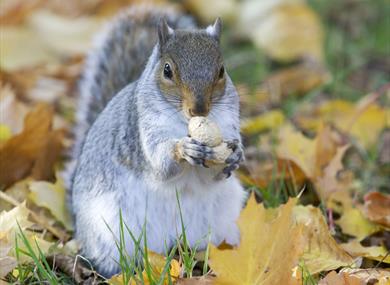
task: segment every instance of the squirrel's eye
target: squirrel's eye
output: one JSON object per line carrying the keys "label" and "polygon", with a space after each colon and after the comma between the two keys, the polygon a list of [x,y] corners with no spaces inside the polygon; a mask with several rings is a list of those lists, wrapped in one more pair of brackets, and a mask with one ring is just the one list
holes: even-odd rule
{"label": "squirrel's eye", "polygon": [[219,74],[219,79],[222,79],[224,75],[225,71],[224,67],[223,65],[220,69]]}
{"label": "squirrel's eye", "polygon": [[170,65],[167,62],[164,66],[164,77],[170,79],[172,79],[173,75]]}

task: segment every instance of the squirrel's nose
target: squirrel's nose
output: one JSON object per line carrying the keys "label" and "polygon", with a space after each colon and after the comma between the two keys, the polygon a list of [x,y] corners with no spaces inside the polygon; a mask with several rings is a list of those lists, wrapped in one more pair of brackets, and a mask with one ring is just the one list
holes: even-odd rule
{"label": "squirrel's nose", "polygon": [[190,108],[189,111],[190,115],[193,116],[207,116],[207,113],[206,108]]}

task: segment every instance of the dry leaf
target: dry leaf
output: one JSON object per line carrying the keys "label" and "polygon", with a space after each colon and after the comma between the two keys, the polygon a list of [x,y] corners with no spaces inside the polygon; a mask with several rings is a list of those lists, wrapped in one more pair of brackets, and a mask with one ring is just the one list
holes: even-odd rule
{"label": "dry leaf", "polygon": [[338,273],[337,274],[334,270],[326,275],[326,277],[320,280],[319,285],[362,285],[367,284],[358,278],[354,276],[352,276],[344,272]]}
{"label": "dry leaf", "polygon": [[223,22],[230,22],[235,19],[238,6],[238,0],[216,0],[212,1],[204,0],[185,0],[184,3],[185,7],[194,14],[196,15],[206,23],[211,25],[218,17],[222,17]]}
{"label": "dry leaf", "polygon": [[22,130],[23,124],[23,119],[30,109],[26,104],[17,99],[16,95],[13,89],[9,85],[5,85],[0,82],[0,124],[3,124],[10,128],[12,134],[18,133]]}
{"label": "dry leaf", "polygon": [[29,198],[37,205],[49,209],[55,218],[64,225],[67,230],[71,230],[73,229],[71,216],[68,210],[66,202],[66,190],[63,181],[57,175],[57,180],[55,184],[44,181],[33,181],[29,183],[29,187],[31,191]]}
{"label": "dry leaf", "polygon": [[349,243],[340,244],[340,246],[350,254],[355,257],[360,257],[362,256],[371,259],[390,264],[390,256],[388,250],[383,246],[372,246],[366,247],[362,246],[359,240],[355,239],[348,242]]}
{"label": "dry leaf", "polygon": [[[63,56],[70,56],[79,54],[83,54],[91,48],[93,36],[99,31],[102,25],[102,19],[94,17],[74,18],[69,18],[57,15],[46,10],[35,10],[28,16],[25,25],[2,27],[0,47],[1,51],[1,67],[8,71],[13,71],[42,64],[51,64],[61,62]],[[28,45],[28,50],[25,46]]]}
{"label": "dry leaf", "polygon": [[[8,267],[2,269],[1,273],[5,275],[14,268],[10,265],[16,265],[15,260],[16,257],[15,252],[15,239],[20,235],[19,227],[24,233],[36,255],[39,255],[37,245],[43,253],[47,253],[53,244],[42,239],[36,236],[34,232],[26,230],[34,224],[28,220],[30,210],[26,208],[25,201],[11,210],[1,212],[0,217],[0,264],[3,263]],[[31,261],[30,257],[21,253],[19,257],[21,262]],[[26,252],[27,249],[23,242],[18,237],[18,247]]]}
{"label": "dry leaf", "polygon": [[305,137],[302,133],[297,131],[292,126],[288,125],[280,129],[279,134],[279,144],[276,149],[278,159],[288,160],[294,162],[316,186],[316,190],[321,199],[328,199],[329,195],[335,191],[348,189],[350,180],[342,181],[339,179],[338,174],[343,168],[342,159],[349,145],[343,145],[342,141],[339,137],[336,132],[332,131],[330,127],[322,125],[316,137],[312,139]]}
{"label": "dry leaf", "polygon": [[28,20],[29,25],[32,29],[37,37],[43,42],[48,49],[56,54],[67,55],[84,54],[91,48],[93,36],[100,30],[103,23],[101,19],[94,17],[83,17],[73,18],[61,16],[45,10],[38,10],[31,14]]}
{"label": "dry leaf", "polygon": [[276,129],[281,126],[284,122],[285,118],[283,114],[280,110],[272,110],[263,114],[244,120],[243,121],[241,125],[241,131],[245,134],[249,135],[262,132],[263,131],[271,129]]}
{"label": "dry leaf", "polygon": [[388,270],[378,268],[356,269],[345,268],[341,270],[341,273],[345,273],[351,276],[357,277],[360,280],[364,282],[364,284],[369,284],[382,285],[389,284],[390,282],[390,271]]}
{"label": "dry leaf", "polygon": [[360,241],[366,237],[382,229],[379,226],[374,224],[364,217],[361,211],[353,202],[348,192],[346,191],[340,191],[334,193],[330,195],[328,202],[328,207],[334,210],[342,216],[334,222],[339,225],[343,233],[356,237]]}
{"label": "dry leaf", "polygon": [[211,245],[210,252],[210,266],[217,276],[215,280],[214,284],[230,284],[234,285],[239,284],[245,285],[266,284],[299,284],[297,280],[293,277],[293,268],[297,266],[304,249],[304,245],[302,235],[302,226],[295,223],[292,214],[296,199],[290,199],[288,203],[277,209],[270,209],[266,210],[263,205],[258,205],[255,200],[253,195],[249,200],[247,206],[242,212],[238,221],[241,233],[241,241],[239,246],[230,250],[222,250]]}
{"label": "dry leaf", "polygon": [[370,192],[364,196],[364,201],[363,214],[371,221],[375,223],[380,224],[386,227],[390,228],[390,196],[379,192]]}
{"label": "dry leaf", "polygon": [[304,224],[303,234],[306,240],[305,253],[304,251],[303,259],[305,266],[312,275],[323,271],[333,270],[343,266],[349,266],[353,265],[353,260],[337,243],[331,235],[326,222],[319,208],[316,208],[312,206],[296,206],[294,209],[294,214],[298,223]]}
{"label": "dry leaf", "polygon": [[262,92],[269,93],[268,97],[273,98],[278,98],[278,103],[285,97],[291,95],[305,95],[310,91],[330,81],[331,77],[329,73],[324,66],[320,63],[308,60],[300,64],[288,68],[284,68],[273,73],[268,77],[264,81],[258,92]]}
{"label": "dry leaf", "polygon": [[175,284],[178,285],[210,285],[214,284],[214,280],[215,278],[211,276],[201,276],[201,277],[183,278],[179,278]]}
{"label": "dry leaf", "polygon": [[370,147],[376,143],[381,132],[386,125],[386,114],[390,111],[381,107],[375,103],[375,100],[369,100],[374,97],[371,93],[355,104],[351,102],[340,100],[333,100],[325,102],[319,106],[315,106],[306,114],[299,112],[299,116],[295,117],[297,122],[303,128],[311,130],[318,130],[319,126],[324,122],[330,123],[337,127],[341,131],[356,137],[361,144],[366,147]]}
{"label": "dry leaf", "polygon": [[[7,140],[4,144],[0,146],[0,155],[2,159],[0,166],[0,185],[6,187],[30,174],[33,169],[37,177],[47,178],[53,176],[53,164],[59,156],[62,149],[61,142],[62,144],[63,133],[60,131],[51,131],[53,112],[51,108],[43,104],[39,104],[36,108],[27,115],[25,119],[23,132]],[[42,157],[42,155],[47,156],[48,160]]]}
{"label": "dry leaf", "polygon": [[323,33],[321,25],[317,15],[311,8],[301,1],[293,1],[289,0],[281,1],[262,1],[248,0],[243,2],[239,15],[238,24],[241,33],[248,35],[257,46],[262,49],[272,58],[281,61],[288,61],[303,57],[311,57],[321,61],[323,56],[322,45],[323,47]]}

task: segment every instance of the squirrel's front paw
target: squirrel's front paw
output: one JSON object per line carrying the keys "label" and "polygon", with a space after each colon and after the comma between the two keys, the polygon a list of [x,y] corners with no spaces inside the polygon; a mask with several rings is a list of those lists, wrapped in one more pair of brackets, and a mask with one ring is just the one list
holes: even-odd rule
{"label": "squirrel's front paw", "polygon": [[192,165],[201,165],[207,167],[205,163],[206,160],[211,160],[214,156],[214,152],[212,148],[193,139],[189,137],[185,137],[178,142],[176,146],[176,157],[180,160],[185,160]]}
{"label": "squirrel's front paw", "polygon": [[233,152],[232,153],[225,161],[227,165],[215,178],[216,180],[220,180],[225,179],[230,177],[232,172],[239,168],[239,164],[244,161],[244,156],[243,147],[239,140],[233,140],[227,142],[229,148],[231,148]]}

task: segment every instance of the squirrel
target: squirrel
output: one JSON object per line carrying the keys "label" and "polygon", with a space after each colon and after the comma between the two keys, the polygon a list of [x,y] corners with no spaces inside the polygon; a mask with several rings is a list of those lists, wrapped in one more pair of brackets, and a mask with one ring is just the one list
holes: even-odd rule
{"label": "squirrel", "polygon": [[[182,232],[182,220],[188,242],[193,247],[206,248],[209,238],[213,244],[218,245],[224,241],[232,245],[237,245],[240,239],[239,230],[236,223],[246,198],[246,193],[233,172],[237,169],[244,156],[239,129],[239,98],[235,88],[224,67],[220,46],[221,23],[220,18],[205,29],[197,29],[192,18],[170,7],[146,6],[142,5],[128,8],[110,22],[98,39],[96,48],[88,55],[85,70],[81,80],[75,132],[75,145],[71,155],[73,159],[67,170],[71,207],[75,225],[75,237],[80,246],[81,254],[89,260],[101,275],[108,277],[119,272],[119,253],[114,239],[119,237],[121,212],[124,223],[136,238],[145,229],[148,249],[158,253],[165,253],[166,249],[174,246]],[[225,140],[233,151],[222,168],[207,166],[204,161],[213,157],[213,149],[189,137],[187,130],[188,120],[194,116],[207,116],[217,123]],[[134,243],[130,236],[126,237],[126,249],[130,257],[134,254]]]}

